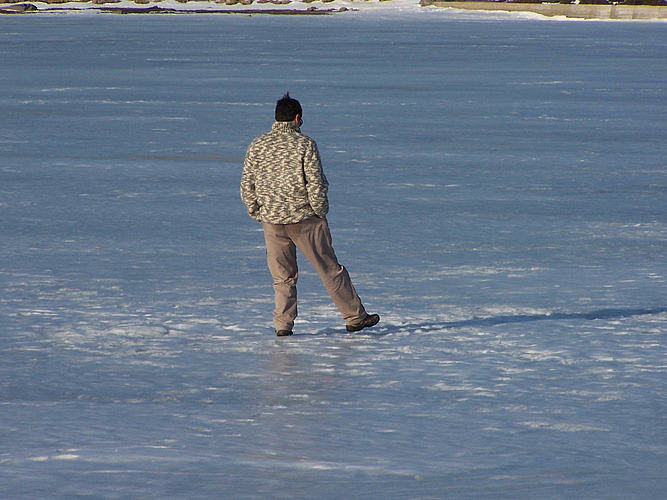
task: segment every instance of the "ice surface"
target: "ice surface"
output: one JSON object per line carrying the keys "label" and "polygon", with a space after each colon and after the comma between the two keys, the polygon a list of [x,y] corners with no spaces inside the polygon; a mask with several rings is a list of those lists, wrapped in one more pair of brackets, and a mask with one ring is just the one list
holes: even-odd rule
{"label": "ice surface", "polygon": [[[662,499],[667,486],[667,349],[666,89],[665,23],[555,22],[434,10],[394,12],[386,8],[329,17],[107,16],[2,16],[0,39],[0,159],[0,497],[15,500],[88,498],[93,499],[442,499]],[[242,158],[251,138],[269,129],[275,100],[287,89],[304,104],[304,131],[318,141],[329,180],[333,242],[369,311],[381,313],[384,321],[369,332],[349,336],[314,272],[304,263],[300,280],[300,315],[294,338],[276,339],[271,329],[272,296],[260,228],[246,214],[237,194]]]}

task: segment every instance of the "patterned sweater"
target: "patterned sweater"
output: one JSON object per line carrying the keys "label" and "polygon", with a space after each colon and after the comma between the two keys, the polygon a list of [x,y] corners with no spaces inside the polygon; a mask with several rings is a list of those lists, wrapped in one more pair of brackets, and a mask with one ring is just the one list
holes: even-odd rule
{"label": "patterned sweater", "polygon": [[273,224],[288,224],[302,221],[314,215],[324,217],[328,212],[328,182],[324,174],[319,153],[315,141],[301,132],[299,127],[293,122],[275,122],[270,132],[258,137],[250,144],[245,157],[240,191],[242,200],[252,218],[258,221]]}

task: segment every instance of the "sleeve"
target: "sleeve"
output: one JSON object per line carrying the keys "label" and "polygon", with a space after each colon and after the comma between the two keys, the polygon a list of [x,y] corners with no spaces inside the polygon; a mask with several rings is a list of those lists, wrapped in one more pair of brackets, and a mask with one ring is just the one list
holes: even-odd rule
{"label": "sleeve", "polygon": [[329,208],[327,193],[328,191],[328,182],[324,173],[318,149],[315,141],[310,140],[307,145],[304,160],[304,173],[309,202],[318,217],[323,218],[327,215]]}
{"label": "sleeve", "polygon": [[256,195],[253,164],[251,146],[246,153],[244,163],[240,189],[240,195],[243,202],[246,206],[250,217],[259,221],[259,206]]}

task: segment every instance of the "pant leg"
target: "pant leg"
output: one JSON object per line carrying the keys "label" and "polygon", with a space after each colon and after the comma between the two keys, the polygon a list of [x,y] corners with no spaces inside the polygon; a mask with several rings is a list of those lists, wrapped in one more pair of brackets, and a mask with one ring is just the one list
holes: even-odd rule
{"label": "pant leg", "polygon": [[262,224],[265,237],[268,268],[272,276],[275,297],[274,322],[276,330],[293,330],[294,321],[298,314],[297,305],[297,291],[298,271],[296,251],[296,246],[287,233],[283,225]]}
{"label": "pant leg", "polygon": [[348,271],[339,264],[333,248],[331,235],[327,221],[316,217],[312,217],[297,224],[286,226],[286,230],[292,240],[313,266],[320,277],[334,303],[338,308],[347,324],[354,324],[367,316],[366,311],[351,281]]}

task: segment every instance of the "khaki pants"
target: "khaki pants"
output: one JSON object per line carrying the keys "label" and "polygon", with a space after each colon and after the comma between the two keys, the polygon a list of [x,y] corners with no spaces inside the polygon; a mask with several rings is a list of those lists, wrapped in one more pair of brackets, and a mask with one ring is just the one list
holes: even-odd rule
{"label": "khaki pants", "polygon": [[320,277],[334,303],[341,313],[346,324],[358,323],[366,317],[366,312],[352,284],[347,270],[338,263],[332,244],[331,234],[326,220],[314,216],[301,222],[293,224],[277,225],[262,223],[266,244],[268,266],[273,279],[275,295],[274,323],[276,330],[292,330],[297,313],[297,289],[298,271],[296,249],[298,248],[310,262]]}

